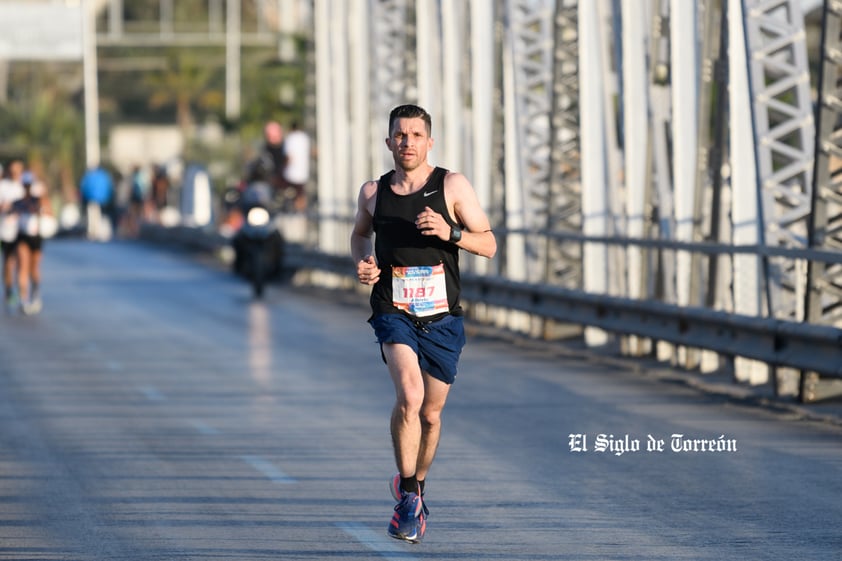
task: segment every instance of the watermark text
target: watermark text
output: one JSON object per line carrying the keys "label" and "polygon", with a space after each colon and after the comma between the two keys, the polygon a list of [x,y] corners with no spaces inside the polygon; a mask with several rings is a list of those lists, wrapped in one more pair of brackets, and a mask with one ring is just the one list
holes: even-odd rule
{"label": "watermark text", "polygon": [[738,444],[736,439],[728,437],[724,434],[714,437],[698,437],[675,433],[667,437],[654,436],[649,434],[642,438],[634,437],[628,434],[618,435],[603,433],[592,435],[581,433],[570,433],[568,437],[568,445],[570,453],[606,453],[618,456],[628,453],[646,452],[651,453],[731,453],[738,452]]}

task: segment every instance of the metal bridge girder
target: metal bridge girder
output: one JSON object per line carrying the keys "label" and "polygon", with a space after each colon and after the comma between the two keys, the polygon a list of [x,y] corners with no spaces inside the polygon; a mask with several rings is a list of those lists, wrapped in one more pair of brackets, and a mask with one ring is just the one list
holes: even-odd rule
{"label": "metal bridge girder", "polygon": [[[842,1],[825,2],[822,26],[821,56],[815,162],[808,245],[812,248],[842,250],[842,158],[842,83]],[[813,260],[809,264],[807,274],[807,290],[805,295],[806,319],[809,323],[840,327],[842,323],[842,265]],[[815,372],[804,372],[801,377],[800,398],[806,402],[839,397],[842,393],[842,381],[835,379],[824,379]]]}
{"label": "metal bridge girder", "polygon": [[[553,21],[551,14],[553,0],[507,0],[505,5],[508,30],[512,78],[514,107],[509,109],[514,119],[515,138],[508,137],[506,141],[515,143],[520,180],[509,185],[513,188],[523,187],[520,194],[509,194],[508,200],[521,199],[522,223],[526,229],[544,229],[548,220],[547,203],[550,191],[550,116],[553,72],[552,43]],[[540,257],[547,250],[529,237],[524,237],[527,279],[538,280],[543,276],[544,260]]]}
{"label": "metal bridge girder", "polygon": [[411,0],[368,0],[370,21],[368,29],[357,31],[369,33],[371,37],[371,79],[375,86],[372,90],[372,119],[380,124],[380,128],[373,126],[372,148],[375,159],[379,155],[383,165],[378,167],[389,169],[392,163],[382,146],[383,131],[382,122],[392,108],[399,104],[417,101],[417,89],[415,85],[415,33],[414,20],[411,16]]}
{"label": "metal bridge girder", "polygon": [[[581,232],[581,173],[578,99],[579,95],[578,32],[578,0],[556,0],[553,30],[553,46],[550,133],[550,164],[547,198],[547,230]],[[581,247],[577,244],[566,244],[547,240],[545,278],[546,282],[572,288],[580,288],[582,282]]]}
{"label": "metal bridge girder", "polygon": [[[765,244],[789,247],[807,247],[814,150],[814,124],[803,16],[797,0],[746,0],[744,17],[751,90],[759,192],[763,225],[761,239]],[[795,262],[775,258],[768,260],[765,269],[768,312],[775,317],[799,320],[804,318],[803,296],[806,290],[803,270]]]}
{"label": "metal bridge girder", "polygon": [[[842,9],[842,2],[825,2],[821,50],[821,68],[818,115],[818,128],[809,246],[815,248],[842,249],[842,100]],[[842,266],[812,261],[808,271],[807,313],[809,322],[837,326],[842,325]]]}

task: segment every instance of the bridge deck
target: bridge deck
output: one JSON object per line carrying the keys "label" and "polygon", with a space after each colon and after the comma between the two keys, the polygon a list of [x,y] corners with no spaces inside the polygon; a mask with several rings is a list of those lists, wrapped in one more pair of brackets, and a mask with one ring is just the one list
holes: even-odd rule
{"label": "bridge deck", "polygon": [[588,355],[568,356],[473,333],[445,414],[443,438],[426,493],[431,512],[426,542],[412,547],[384,536],[392,505],[386,483],[393,471],[388,431],[392,389],[362,308],[287,287],[273,287],[264,302],[253,302],[244,282],[182,256],[127,242],[92,244],[76,240],[53,240],[45,247],[43,312],[36,316],[0,316],[0,559],[393,559],[608,560],[835,559],[842,547],[837,523],[842,519],[842,453],[840,425],[800,420],[796,413],[745,405],[728,397],[644,375]]}

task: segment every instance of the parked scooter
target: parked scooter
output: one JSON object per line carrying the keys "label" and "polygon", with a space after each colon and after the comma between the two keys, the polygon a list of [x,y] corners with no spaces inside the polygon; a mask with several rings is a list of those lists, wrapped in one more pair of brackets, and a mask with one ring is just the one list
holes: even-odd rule
{"label": "parked scooter", "polygon": [[267,283],[281,274],[284,251],[284,240],[278,225],[279,214],[274,208],[271,187],[264,182],[252,182],[242,194],[239,203],[244,216],[243,224],[233,237],[232,242],[235,254],[234,265],[234,272],[252,283],[254,298],[262,298]]}

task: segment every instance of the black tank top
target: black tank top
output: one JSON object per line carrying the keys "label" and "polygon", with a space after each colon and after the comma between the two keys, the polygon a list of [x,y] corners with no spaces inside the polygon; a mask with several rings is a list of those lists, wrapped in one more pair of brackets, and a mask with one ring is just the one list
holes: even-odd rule
{"label": "black tank top", "polygon": [[[424,321],[434,321],[448,314],[462,315],[460,304],[459,248],[454,244],[434,236],[423,236],[415,224],[416,217],[428,206],[436,212],[442,215],[451,226],[457,225],[449,215],[444,195],[444,179],[448,171],[436,166],[423,188],[409,195],[396,195],[390,186],[394,170],[382,176],[378,182],[377,196],[373,220],[373,229],[375,233],[375,254],[381,273],[379,281],[374,285],[370,300],[373,314],[402,313]],[[420,317],[415,313],[397,307],[393,296],[393,267],[400,268],[408,267],[427,268],[442,265],[444,270],[444,283],[447,294],[447,310]]]}

